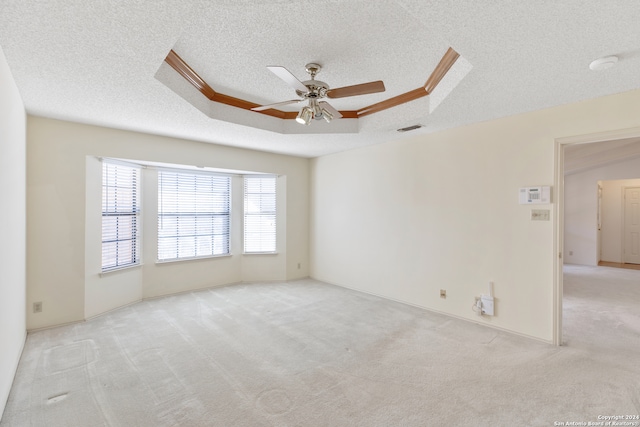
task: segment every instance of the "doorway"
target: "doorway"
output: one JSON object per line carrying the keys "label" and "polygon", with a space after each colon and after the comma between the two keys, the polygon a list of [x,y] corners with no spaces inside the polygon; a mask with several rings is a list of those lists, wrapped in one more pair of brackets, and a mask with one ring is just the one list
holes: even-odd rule
{"label": "doorway", "polygon": [[[565,175],[591,171],[597,177],[593,182],[591,199],[593,204],[592,216],[589,220],[593,222],[592,233],[587,238],[593,245],[593,256],[588,265],[597,265],[599,256],[597,221],[598,202],[597,181],[604,179],[625,179],[629,178],[640,169],[629,165],[632,160],[640,162],[640,127],[635,128],[562,138],[556,139],[556,175],[555,179],[556,195],[554,227],[556,256],[554,264],[554,344],[562,346],[563,290],[563,269],[565,262],[570,263],[567,259],[571,251],[575,256],[575,250],[568,248],[565,235]],[[620,163],[620,167],[609,167],[607,176],[598,176],[599,168]]]}
{"label": "doorway", "polygon": [[[640,225],[639,213],[640,195],[640,179],[632,179],[598,181],[598,265],[612,267],[625,267],[635,265],[640,265],[640,250],[638,241]],[[565,215],[565,222],[570,221],[570,215]],[[640,170],[634,176],[640,177]]]}
{"label": "doorway", "polygon": [[640,264],[640,187],[626,187],[624,190],[624,225],[623,229],[624,253],[624,263],[633,264]]}

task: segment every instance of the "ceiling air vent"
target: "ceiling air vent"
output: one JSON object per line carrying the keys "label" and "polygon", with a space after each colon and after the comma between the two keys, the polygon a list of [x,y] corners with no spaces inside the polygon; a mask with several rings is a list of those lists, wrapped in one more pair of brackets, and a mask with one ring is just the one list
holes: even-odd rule
{"label": "ceiling air vent", "polygon": [[414,130],[423,127],[422,125],[418,124],[410,126],[403,128],[397,129],[398,132],[405,132]]}

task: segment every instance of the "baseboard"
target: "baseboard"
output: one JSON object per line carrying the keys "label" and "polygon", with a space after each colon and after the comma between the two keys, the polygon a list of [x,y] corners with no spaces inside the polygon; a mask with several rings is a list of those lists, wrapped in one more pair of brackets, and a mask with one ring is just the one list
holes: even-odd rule
{"label": "baseboard", "polygon": [[[151,296],[145,297],[110,309],[101,313],[93,315],[80,320],[47,326],[29,329],[25,332],[30,333],[81,323],[94,319],[113,312],[139,303],[145,301],[159,299],[178,295],[185,294],[223,287],[245,284],[268,283],[285,283],[289,280],[257,280],[255,281],[243,281],[228,283],[213,285],[209,285],[205,287],[186,290]],[[306,278],[294,279],[297,280],[311,279],[307,276]]]}
{"label": "baseboard", "polygon": [[465,321],[474,324],[525,338],[533,340],[547,344],[554,345],[552,340],[545,340],[541,338],[522,333],[490,324],[479,322],[457,315],[433,309],[428,307],[405,301],[383,295],[368,291],[363,290],[340,284],[313,278],[312,279],[335,286],[370,295],[417,308],[434,313]]}
{"label": "baseboard", "polygon": [[99,313],[85,318],[84,321],[88,321],[94,319],[121,309],[127,307],[137,304],[143,301],[142,299],[138,299],[138,300],[133,301],[117,307],[115,307],[104,312]]}
{"label": "baseboard", "polygon": [[173,296],[181,295],[196,292],[204,291],[210,289],[218,288],[237,285],[244,283],[242,282],[234,282],[230,283],[221,284],[213,285],[209,285],[201,288],[197,288],[175,292],[144,297],[143,297],[141,301],[153,300]]}
{"label": "baseboard", "polygon": [[52,325],[45,326],[36,328],[27,329],[27,334],[51,329],[66,326],[72,325],[85,322],[85,319],[80,319],[82,320],[79,320],[68,322]]}
{"label": "baseboard", "polygon": [[274,284],[279,283],[285,283],[294,281],[300,279],[293,279],[289,280],[283,279],[275,279],[273,280],[251,280],[239,282],[238,284],[249,285],[257,284],[262,283]]}
{"label": "baseboard", "polygon": [[503,332],[544,343],[553,345],[552,341],[533,336],[490,324],[475,321],[468,318],[437,310],[424,306],[368,291],[355,288],[345,285],[315,278],[308,276],[308,277],[288,280],[267,280],[245,281],[214,285],[204,287],[142,298],[141,300],[134,301],[87,318],[83,320],[28,330],[29,333],[64,326],[75,324],[94,319],[117,310],[145,301],[202,291],[218,288],[246,284],[248,285],[260,283],[281,283],[294,282],[300,280],[315,280],[327,284],[374,296],[424,310],[464,321]]}
{"label": "baseboard", "polygon": [[197,288],[175,292],[151,296],[145,297],[140,301],[143,301],[157,299],[167,297],[195,292],[206,291],[204,290],[213,289],[231,286],[244,285],[248,285],[262,283],[284,283],[291,282],[299,280],[311,279],[308,275],[306,277],[288,280],[286,279],[262,280],[241,281],[207,286],[202,288]]}

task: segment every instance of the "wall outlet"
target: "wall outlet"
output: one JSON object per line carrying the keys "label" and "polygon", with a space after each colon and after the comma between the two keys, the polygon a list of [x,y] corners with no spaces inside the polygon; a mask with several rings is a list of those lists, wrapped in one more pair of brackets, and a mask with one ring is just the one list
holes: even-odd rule
{"label": "wall outlet", "polygon": [[299,261],[297,264],[297,269],[300,269],[301,268],[301,264]]}
{"label": "wall outlet", "polygon": [[446,290],[442,289],[440,289],[440,297],[446,299]]}
{"label": "wall outlet", "polygon": [[33,305],[33,311],[34,313],[38,313],[42,312],[42,302],[34,302]]}

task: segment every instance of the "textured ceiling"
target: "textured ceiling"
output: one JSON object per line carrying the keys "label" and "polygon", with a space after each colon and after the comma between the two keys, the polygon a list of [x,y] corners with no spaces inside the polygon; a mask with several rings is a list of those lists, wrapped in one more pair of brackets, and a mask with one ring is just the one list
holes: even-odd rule
{"label": "textured ceiling", "polygon": [[[306,157],[312,157],[414,135],[640,88],[640,5],[637,1],[565,0],[510,1],[414,0],[329,0],[324,2],[293,0],[232,1],[200,0],[109,1],[63,0],[32,1],[0,0],[0,42],[29,114]],[[170,49],[174,49],[214,90],[258,103],[270,103],[296,98],[292,90],[264,67],[282,64],[302,80],[306,80],[304,65],[315,60],[324,66],[318,78],[336,87],[383,79],[387,92],[331,101],[339,110],[356,109],[422,86],[448,47],[452,46],[468,64],[468,74],[440,100],[435,109],[420,100],[358,120],[358,133],[283,134],[246,125],[246,118],[259,120],[262,115],[229,107],[216,119],[208,117],[182,94],[156,78]],[[595,58],[616,54],[621,61],[609,70],[594,72],[587,67]],[[424,128],[401,135],[395,129],[419,122]]]}

